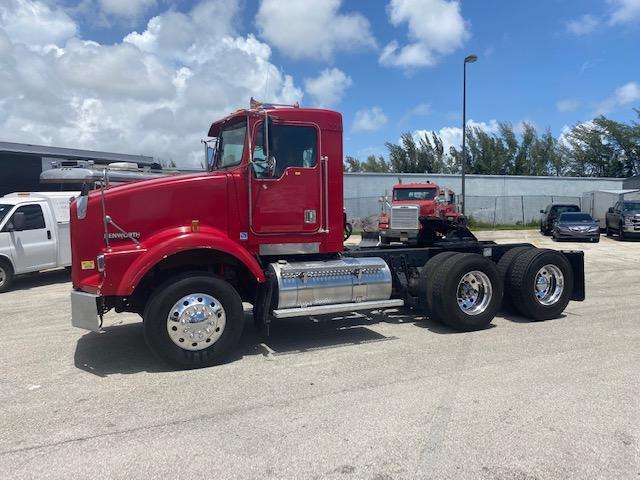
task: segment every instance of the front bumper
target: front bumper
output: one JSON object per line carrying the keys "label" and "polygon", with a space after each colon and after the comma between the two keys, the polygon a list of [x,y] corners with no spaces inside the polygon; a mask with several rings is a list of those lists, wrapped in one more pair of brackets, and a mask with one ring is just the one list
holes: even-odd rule
{"label": "front bumper", "polygon": [[101,297],[93,294],[74,290],[71,293],[72,320],[71,324],[75,327],[97,332],[100,331],[100,321],[98,313],[98,302]]}
{"label": "front bumper", "polygon": [[556,234],[559,238],[566,239],[592,239],[599,238],[601,232],[577,231],[567,230],[561,229],[563,230],[557,229]]}
{"label": "front bumper", "polygon": [[380,229],[380,236],[391,239],[397,239],[401,241],[404,241],[415,238],[418,236],[419,229],[409,229],[405,230],[395,229]]}
{"label": "front bumper", "polygon": [[633,233],[640,234],[640,224],[623,224],[622,228],[625,233]]}

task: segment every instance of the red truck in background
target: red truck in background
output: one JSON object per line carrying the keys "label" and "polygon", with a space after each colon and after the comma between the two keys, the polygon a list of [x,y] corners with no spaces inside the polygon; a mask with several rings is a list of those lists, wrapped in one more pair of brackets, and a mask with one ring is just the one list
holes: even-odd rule
{"label": "red truck in background", "polygon": [[101,331],[103,316],[109,311],[138,313],[142,318],[145,338],[153,353],[178,368],[194,368],[218,363],[234,351],[244,326],[243,301],[253,304],[253,321],[268,334],[270,322],[279,319],[406,306],[460,331],[486,328],[501,307],[503,296],[508,297],[523,316],[539,320],[558,317],[570,300],[584,300],[584,265],[582,252],[562,252],[535,248],[529,244],[501,244],[478,240],[463,226],[450,222],[430,222],[422,218],[423,226],[414,245],[382,245],[369,248],[344,246],[342,118],[338,112],[289,106],[254,105],[213,123],[208,134],[216,139],[207,172],[155,179],[108,187],[83,192],[71,205],[72,284],[72,324],[83,329]]}
{"label": "red truck in background", "polygon": [[382,198],[382,210],[378,224],[380,243],[387,244],[394,242],[413,242],[417,239],[419,231],[422,227],[420,218],[432,218],[445,219],[456,223],[462,218],[458,211],[455,201],[455,193],[450,189],[441,188],[437,184],[429,182],[423,183],[400,183],[393,185],[391,203],[386,197]]}

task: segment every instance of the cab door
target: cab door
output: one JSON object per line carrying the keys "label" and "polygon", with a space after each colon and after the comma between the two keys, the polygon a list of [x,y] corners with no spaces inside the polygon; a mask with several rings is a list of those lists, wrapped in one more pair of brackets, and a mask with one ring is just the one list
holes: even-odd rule
{"label": "cab door", "polygon": [[[41,204],[29,204],[18,207],[5,225],[4,230],[9,232],[12,254],[17,273],[35,271],[55,267],[57,263],[57,254],[56,239],[52,232],[53,225],[48,210],[44,212]],[[23,218],[20,222],[15,221],[17,214]]]}
{"label": "cab door", "polygon": [[254,141],[253,162],[251,174],[252,228],[255,234],[278,234],[311,233],[318,231],[322,224],[321,200],[322,196],[322,174],[319,153],[319,129],[313,124],[289,124],[272,122],[270,128],[271,143],[267,159],[263,150],[263,134],[262,123],[258,123],[255,130]]}

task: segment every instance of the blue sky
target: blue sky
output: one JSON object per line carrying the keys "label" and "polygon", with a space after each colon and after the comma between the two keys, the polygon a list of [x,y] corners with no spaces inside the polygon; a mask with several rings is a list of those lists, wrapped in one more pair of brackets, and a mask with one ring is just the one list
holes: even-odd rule
{"label": "blue sky", "polygon": [[[303,105],[323,105],[343,112],[345,124],[345,153],[363,158],[369,153],[386,153],[384,142],[397,140],[403,131],[437,130],[452,145],[460,139],[462,60],[467,53],[477,53],[480,61],[468,67],[468,118],[490,131],[496,129],[496,121],[531,122],[540,130],[550,127],[557,136],[568,126],[588,120],[601,113],[621,121],[636,118],[632,107],[640,107],[640,72],[638,50],[640,43],[640,0],[599,0],[477,1],[421,0],[296,2],[271,0],[253,1],[84,0],[80,1],[10,0],[0,8],[0,55],[6,65],[12,65],[0,80],[0,112],[5,114],[2,139],[167,156],[181,164],[197,162],[200,140],[212,119],[247,103],[250,95],[267,100],[301,100]],[[46,102],[37,98],[42,89],[27,90],[26,81],[52,89]],[[41,32],[31,34],[16,30],[21,22]],[[65,115],[46,123],[47,108]],[[2,32],[10,45],[2,50]]]}

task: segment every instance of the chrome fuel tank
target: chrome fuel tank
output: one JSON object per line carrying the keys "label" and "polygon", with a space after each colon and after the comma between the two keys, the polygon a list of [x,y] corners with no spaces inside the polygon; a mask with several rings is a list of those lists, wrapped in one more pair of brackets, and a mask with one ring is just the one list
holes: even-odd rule
{"label": "chrome fuel tank", "polygon": [[386,300],[390,298],[392,289],[392,279],[389,267],[382,258],[374,257],[370,258],[348,258],[337,260],[302,262],[293,262],[281,261],[270,264],[270,268],[276,275],[278,286],[278,309],[378,300]]}

